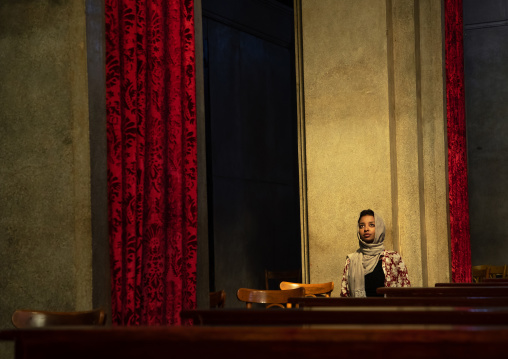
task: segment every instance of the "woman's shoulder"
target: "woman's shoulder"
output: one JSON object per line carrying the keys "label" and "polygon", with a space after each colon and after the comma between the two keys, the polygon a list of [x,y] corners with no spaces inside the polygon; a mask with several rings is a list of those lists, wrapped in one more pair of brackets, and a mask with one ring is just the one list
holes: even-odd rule
{"label": "woman's shoulder", "polygon": [[386,248],[383,252],[383,254],[390,255],[399,255],[399,253],[395,251],[391,250],[386,250]]}
{"label": "woman's shoulder", "polygon": [[361,252],[359,249],[354,252],[347,255],[346,258],[347,260],[351,260],[353,258],[360,256]]}
{"label": "woman's shoulder", "polygon": [[401,260],[401,256],[398,252],[391,250],[384,250],[383,252],[383,256],[386,258],[390,258],[395,261],[399,261]]}

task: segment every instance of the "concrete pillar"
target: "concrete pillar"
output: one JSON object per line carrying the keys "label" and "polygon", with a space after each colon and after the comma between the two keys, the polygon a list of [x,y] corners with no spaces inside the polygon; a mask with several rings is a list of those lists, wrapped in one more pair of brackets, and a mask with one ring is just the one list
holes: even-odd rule
{"label": "concrete pillar", "polygon": [[[0,6],[0,160],[0,273],[0,328],[12,328],[10,317],[16,308],[29,308],[55,310],[83,310],[92,308],[92,255],[90,189],[90,162],[87,73],[85,1],[26,1],[4,0]],[[9,357],[5,342],[1,344],[0,357]]]}
{"label": "concrete pillar", "polygon": [[297,52],[301,63],[300,80],[300,150],[303,181],[302,198],[303,240],[305,277],[311,282],[336,281],[337,294],[346,255],[357,249],[356,224],[360,210],[371,208],[383,216],[387,227],[386,247],[400,252],[408,267],[413,286],[433,285],[436,281],[449,281],[449,238],[447,204],[447,185],[443,47],[441,1],[421,1],[390,0],[382,1],[360,0],[302,0],[297,2],[298,32]]}

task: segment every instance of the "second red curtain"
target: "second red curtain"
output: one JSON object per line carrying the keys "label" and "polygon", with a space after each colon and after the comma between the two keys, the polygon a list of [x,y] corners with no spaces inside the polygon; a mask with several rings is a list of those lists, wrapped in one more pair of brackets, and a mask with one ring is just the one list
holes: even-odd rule
{"label": "second red curtain", "polygon": [[463,13],[462,0],[445,0],[445,35],[446,75],[448,155],[449,195],[450,228],[451,242],[451,258],[452,282],[471,282],[471,257],[467,168],[467,147],[465,105],[464,73],[463,34]]}

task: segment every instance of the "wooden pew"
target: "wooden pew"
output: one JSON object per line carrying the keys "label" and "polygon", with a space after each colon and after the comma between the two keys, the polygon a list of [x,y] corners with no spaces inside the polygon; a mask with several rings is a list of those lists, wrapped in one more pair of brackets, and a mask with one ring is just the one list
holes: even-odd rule
{"label": "wooden pew", "polygon": [[508,283],[508,278],[486,278],[482,280],[484,281],[482,282],[493,283],[500,283],[505,282],[503,283]]}
{"label": "wooden pew", "polygon": [[214,357],[253,359],[313,358],[327,359],[336,358],[393,357],[424,358],[453,358],[476,359],[484,357],[503,357],[506,353],[506,344],[508,340],[508,328],[483,328],[467,327],[437,328],[376,328],[372,327],[356,328],[322,329],[259,327],[117,327],[113,328],[85,328],[24,330],[0,331],[0,340],[11,340],[16,342],[16,359],[51,359],[83,359],[87,358],[102,359],[120,358],[125,359],[141,358],[146,359],[174,358],[199,359]]}
{"label": "wooden pew", "polygon": [[302,298],[290,298],[289,301],[294,307],[299,306],[300,308],[311,307],[411,307],[418,306],[441,307],[508,307],[508,297],[475,298],[461,297],[402,297],[384,298],[380,297],[362,298],[350,298],[352,297],[342,298],[335,297],[329,298],[313,298],[306,297]]}
{"label": "wooden pew", "polygon": [[476,287],[495,286],[508,286],[508,282],[506,281],[502,282],[502,281],[487,282],[484,280],[483,282],[473,283],[468,282],[448,283],[435,283],[435,287]]}
{"label": "wooden pew", "polygon": [[480,298],[493,297],[508,297],[508,286],[477,286],[465,287],[461,286],[459,287],[403,287],[399,288],[389,287],[391,288],[384,287],[376,289],[378,294],[382,294],[386,297],[476,297]]}
{"label": "wooden pew", "polygon": [[310,307],[305,309],[283,309],[279,310],[255,309],[203,310],[188,310],[181,313],[182,319],[189,320],[195,325],[246,326],[268,326],[343,325],[475,325],[504,326],[508,325],[508,307],[498,308],[491,307],[482,309],[462,307],[451,308],[443,307],[397,307],[393,308],[365,307],[361,308],[355,307],[320,308]]}

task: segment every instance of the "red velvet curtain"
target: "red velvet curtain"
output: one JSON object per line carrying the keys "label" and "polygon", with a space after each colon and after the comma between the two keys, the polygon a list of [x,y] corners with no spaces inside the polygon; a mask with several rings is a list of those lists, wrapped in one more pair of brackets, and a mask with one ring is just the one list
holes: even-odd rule
{"label": "red velvet curtain", "polygon": [[193,0],[105,0],[106,28],[106,62],[109,224],[110,250],[112,281],[112,320],[115,325],[153,325],[180,324],[180,310],[195,308],[196,298],[197,168],[196,141],[194,34]]}
{"label": "red velvet curtain", "polygon": [[462,0],[445,0],[445,44],[447,111],[448,157],[449,189],[449,200],[451,244],[452,282],[471,282],[471,261],[468,194],[467,171],[467,151],[465,113],[464,70],[463,39],[463,15]]}

